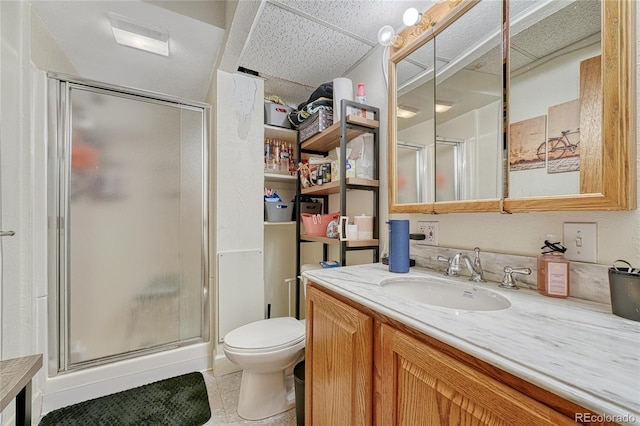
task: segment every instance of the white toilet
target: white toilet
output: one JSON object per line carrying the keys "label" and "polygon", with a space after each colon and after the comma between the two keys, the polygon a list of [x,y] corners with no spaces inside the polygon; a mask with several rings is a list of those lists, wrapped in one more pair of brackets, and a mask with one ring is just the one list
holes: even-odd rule
{"label": "white toilet", "polygon": [[243,371],[237,411],[239,416],[248,420],[257,420],[272,416],[294,407],[295,397],[292,372],[295,364],[304,358],[305,338],[305,325],[294,317],[282,317],[262,320],[247,324],[229,332],[224,338],[223,350],[227,358],[241,367]]}

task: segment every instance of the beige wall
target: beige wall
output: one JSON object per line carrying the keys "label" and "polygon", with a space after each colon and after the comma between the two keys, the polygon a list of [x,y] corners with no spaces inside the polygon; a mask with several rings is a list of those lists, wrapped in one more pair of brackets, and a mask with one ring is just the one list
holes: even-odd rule
{"label": "beige wall", "polygon": [[[564,222],[591,222],[597,224],[598,238],[597,258],[599,264],[610,264],[617,259],[625,259],[636,266],[640,265],[640,210],[625,212],[556,212],[508,214],[490,213],[427,215],[392,215],[396,219],[407,218],[411,220],[412,231],[417,230],[417,220],[439,221],[439,246],[465,249],[472,249],[477,246],[486,251],[533,256],[538,255],[546,235],[552,233],[562,235]],[[379,48],[347,76],[355,82],[365,82],[369,104],[381,107],[381,159],[381,218],[388,214],[387,202],[388,198],[387,183],[387,99],[382,68],[383,64],[382,49]],[[381,226],[381,236],[386,239],[386,226]],[[637,75],[640,76],[640,65],[637,69]],[[640,156],[635,161],[640,164]]]}

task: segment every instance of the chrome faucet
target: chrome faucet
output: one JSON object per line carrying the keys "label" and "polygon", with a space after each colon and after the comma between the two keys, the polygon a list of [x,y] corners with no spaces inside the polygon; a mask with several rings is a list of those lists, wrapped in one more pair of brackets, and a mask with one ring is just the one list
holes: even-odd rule
{"label": "chrome faucet", "polygon": [[474,248],[475,256],[473,262],[466,254],[458,253],[451,258],[447,258],[442,256],[438,256],[437,260],[449,263],[448,264],[445,274],[447,276],[458,276],[458,274],[461,270],[461,259],[464,264],[471,275],[469,280],[475,282],[486,282],[483,275],[483,271],[480,259],[480,248]]}
{"label": "chrome faucet", "polygon": [[514,269],[509,266],[505,266],[503,270],[505,274],[502,279],[501,283],[499,287],[510,289],[518,290],[519,289],[516,284],[515,279],[513,276],[514,272],[516,274],[531,275],[531,268]]}
{"label": "chrome faucet", "polygon": [[460,259],[461,253],[458,253],[451,258],[447,258],[441,255],[437,256],[437,260],[443,262],[448,262],[447,268],[444,274],[446,276],[458,276],[458,272],[460,272],[461,268],[460,263]]}

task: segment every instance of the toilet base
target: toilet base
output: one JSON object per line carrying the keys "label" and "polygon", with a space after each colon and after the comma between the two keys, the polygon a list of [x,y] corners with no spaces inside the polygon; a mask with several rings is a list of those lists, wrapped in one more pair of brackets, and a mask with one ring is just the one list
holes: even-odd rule
{"label": "toilet base", "polygon": [[[260,420],[280,413],[289,410],[295,406],[295,396],[293,387],[291,386],[292,378],[286,377],[285,372],[281,371],[270,373],[260,373],[243,370],[237,412],[240,417],[249,420]],[[291,369],[287,369],[287,373],[291,373]]]}

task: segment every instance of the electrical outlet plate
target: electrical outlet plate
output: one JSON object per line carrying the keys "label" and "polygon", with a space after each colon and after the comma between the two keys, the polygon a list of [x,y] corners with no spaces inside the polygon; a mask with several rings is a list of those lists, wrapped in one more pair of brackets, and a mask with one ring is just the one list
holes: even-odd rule
{"label": "electrical outlet plate", "polygon": [[426,238],[420,242],[423,244],[437,246],[438,244],[438,222],[418,221],[418,232],[424,234]]}
{"label": "electrical outlet plate", "polygon": [[564,228],[563,243],[567,250],[563,255],[569,260],[592,263],[597,263],[597,227],[596,223],[564,223],[563,230]]}

